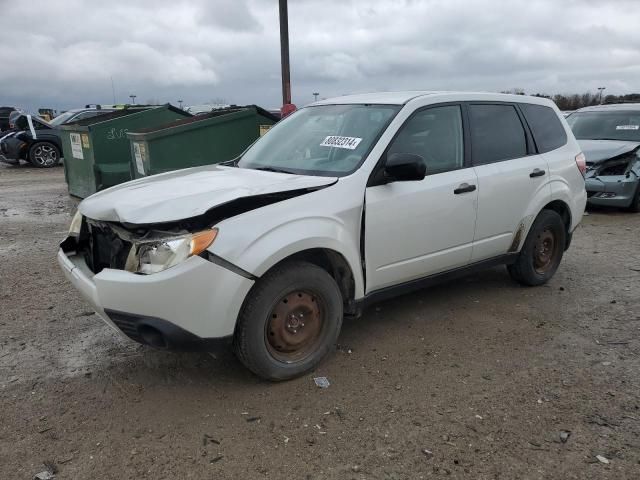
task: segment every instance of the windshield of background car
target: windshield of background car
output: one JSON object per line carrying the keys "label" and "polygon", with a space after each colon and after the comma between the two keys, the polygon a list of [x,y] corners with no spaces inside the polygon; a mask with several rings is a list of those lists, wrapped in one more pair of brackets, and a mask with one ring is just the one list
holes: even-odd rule
{"label": "windshield of background car", "polygon": [[64,113],[63,113],[52,119],[49,123],[53,126],[58,126],[63,124],[73,116],[77,114],[74,112],[69,111]]}
{"label": "windshield of background car", "polygon": [[621,111],[597,112],[575,112],[566,119],[570,126],[576,138],[580,140],[607,140],[640,141],[640,111],[622,110]]}
{"label": "windshield of background car", "polygon": [[353,104],[351,105],[323,105],[304,108],[278,123],[243,154],[237,165],[242,168],[273,170],[299,174],[325,176],[342,176],[353,172],[359,167],[377,140],[401,108],[399,105],[385,105]]}

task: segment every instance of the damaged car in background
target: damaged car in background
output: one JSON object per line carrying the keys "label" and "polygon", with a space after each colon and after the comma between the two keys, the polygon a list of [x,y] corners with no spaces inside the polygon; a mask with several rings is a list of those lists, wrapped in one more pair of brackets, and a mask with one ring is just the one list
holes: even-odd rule
{"label": "damaged car in background", "polygon": [[433,92],[389,92],[327,99],[299,110],[277,124],[234,161],[155,175],[112,187],[82,201],[58,253],[58,261],[67,277],[107,324],[135,341],[161,349],[212,350],[220,343],[231,343],[238,358],[253,372],[268,380],[287,380],[313,369],[335,345],[345,316],[357,316],[367,304],[483,268],[506,264],[511,278],[526,286],[542,285],[553,277],[583,215],[586,199],[583,155],[568,126],[553,103],[545,99],[510,95]]}
{"label": "damaged car in background", "polygon": [[587,170],[585,180],[589,204],[624,208],[634,212],[640,212],[640,104],[612,104],[583,108],[570,115],[567,120],[586,157]]}
{"label": "damaged car in background", "polygon": [[62,145],[59,126],[69,124],[84,119],[100,115],[114,111],[114,108],[104,108],[99,105],[93,106],[88,105],[84,108],[69,110],[54,118],[50,122],[36,115],[16,111],[12,113],[10,120],[11,131],[0,134],[0,160],[6,163],[17,165],[22,161],[26,161],[39,168],[51,168],[59,164],[62,158]]}

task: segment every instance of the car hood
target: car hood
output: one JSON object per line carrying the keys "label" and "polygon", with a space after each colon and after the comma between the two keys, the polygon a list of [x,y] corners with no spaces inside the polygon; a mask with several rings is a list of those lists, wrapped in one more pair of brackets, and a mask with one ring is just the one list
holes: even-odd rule
{"label": "car hood", "polygon": [[609,140],[577,140],[586,158],[587,163],[592,164],[596,164],[606,160],[632,151],[640,147],[640,142]]}
{"label": "car hood", "polygon": [[194,168],[152,176],[122,184],[92,195],[80,203],[79,208],[82,215],[95,220],[108,221],[142,225],[169,222],[195,217],[203,214],[213,208],[240,198],[299,190],[318,188],[335,183],[338,178],[330,177],[306,176],[215,165]]}

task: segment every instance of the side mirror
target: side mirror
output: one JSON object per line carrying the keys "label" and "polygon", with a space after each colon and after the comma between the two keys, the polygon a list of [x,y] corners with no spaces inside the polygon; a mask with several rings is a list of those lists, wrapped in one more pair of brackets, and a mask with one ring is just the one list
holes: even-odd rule
{"label": "side mirror", "polygon": [[389,182],[396,181],[416,181],[423,180],[426,175],[426,165],[423,158],[419,155],[408,153],[395,153],[388,156],[384,168],[384,174]]}

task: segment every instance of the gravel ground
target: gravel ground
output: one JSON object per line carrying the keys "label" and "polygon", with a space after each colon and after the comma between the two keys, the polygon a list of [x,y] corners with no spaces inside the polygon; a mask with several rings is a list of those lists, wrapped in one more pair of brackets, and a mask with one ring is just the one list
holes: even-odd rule
{"label": "gravel ground", "polygon": [[[48,464],[57,469],[56,479],[194,479],[269,478],[412,479],[432,477],[483,479],[640,479],[640,215],[600,210],[585,217],[555,278],[546,287],[524,288],[511,282],[503,267],[374,306],[360,319],[345,323],[338,351],[309,376],[281,384],[267,384],[248,373],[228,351],[217,355],[164,353],[140,346],[106,328],[65,280],[55,261],[57,243],[63,238],[77,202],[67,195],[62,168],[46,170],[0,165],[0,479],[30,479]],[[326,390],[315,387],[313,376],[326,376],[332,384]]]}

